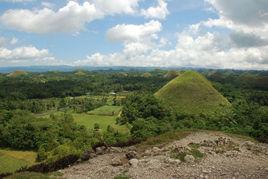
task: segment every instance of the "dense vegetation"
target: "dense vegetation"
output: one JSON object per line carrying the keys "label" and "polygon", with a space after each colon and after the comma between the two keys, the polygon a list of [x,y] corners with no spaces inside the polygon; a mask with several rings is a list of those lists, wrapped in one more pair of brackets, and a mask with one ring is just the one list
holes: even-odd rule
{"label": "dense vegetation", "polygon": [[[197,76],[196,80],[191,81],[187,78],[180,78],[184,73],[174,71],[154,70],[139,72],[134,71],[124,72],[104,71],[90,72],[86,71],[34,73],[16,72],[9,74],[0,74],[0,148],[7,150],[30,150],[36,152],[38,162],[49,162],[57,160],[70,154],[82,155],[84,151],[92,150],[92,146],[101,144],[108,145],[125,142],[129,140],[141,141],[147,138],[171,131],[190,129],[200,129],[217,130],[248,135],[264,142],[268,142],[268,81],[267,72],[222,71],[206,70],[200,71],[209,81],[195,73],[191,72],[185,72]],[[165,95],[153,95],[164,86],[170,88],[165,85],[174,78],[176,83],[191,84],[185,87],[175,84],[170,91],[164,90]],[[207,107],[205,103],[209,98],[209,103],[225,103],[227,107],[222,106],[221,110],[207,112],[211,106]],[[202,108],[202,113],[187,113],[180,111],[182,105],[190,109]],[[198,98],[192,95],[199,95],[200,99],[204,99],[204,107],[195,102]],[[171,104],[165,100],[167,95],[175,103]],[[4,152],[0,152],[0,157],[7,159]],[[232,104],[230,106],[226,99]]]}

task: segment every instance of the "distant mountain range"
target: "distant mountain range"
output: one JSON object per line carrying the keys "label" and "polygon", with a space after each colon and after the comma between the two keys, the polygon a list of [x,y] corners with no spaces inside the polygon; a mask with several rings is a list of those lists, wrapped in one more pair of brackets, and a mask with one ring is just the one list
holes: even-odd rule
{"label": "distant mountain range", "polygon": [[230,71],[228,70],[235,71],[253,71],[260,72],[258,71],[263,71],[267,72],[264,70],[244,70],[224,69],[220,69],[210,68],[212,69],[193,67],[132,67],[120,66],[116,66],[104,67],[106,66],[101,67],[83,66],[69,66],[63,65],[61,66],[22,66],[4,67],[0,67],[0,73],[10,73],[16,71],[36,72],[44,72],[53,71],[66,72],[70,72],[78,70],[97,71],[151,71],[156,69],[169,70],[185,70],[194,69],[195,71],[212,70],[217,70]]}
{"label": "distant mountain range", "polygon": [[101,67],[81,66],[15,66],[13,67],[0,67],[0,73],[9,73],[14,71],[18,71],[37,72],[58,71],[65,72],[69,72],[77,70],[100,71],[99,70],[126,71],[150,71],[156,69],[189,69],[189,68],[169,67],[129,67],[119,66],[105,67]]}

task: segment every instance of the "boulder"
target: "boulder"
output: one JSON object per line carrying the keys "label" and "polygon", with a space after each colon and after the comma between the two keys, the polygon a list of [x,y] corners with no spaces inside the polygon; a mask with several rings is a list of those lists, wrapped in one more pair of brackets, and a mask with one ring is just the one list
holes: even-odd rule
{"label": "boulder", "polygon": [[184,158],[185,162],[189,163],[193,163],[195,160],[194,156],[190,155],[186,155]]}
{"label": "boulder", "polygon": [[134,158],[130,160],[129,159],[129,164],[133,167],[137,167],[137,166],[139,162],[139,160]]}
{"label": "boulder", "polygon": [[123,164],[122,160],[119,158],[113,158],[111,162],[111,165],[114,166],[122,166]]}
{"label": "boulder", "polygon": [[165,160],[166,163],[174,165],[180,164],[182,162],[178,159],[175,159],[167,157]]}
{"label": "boulder", "polygon": [[123,151],[122,148],[118,147],[110,147],[109,150],[111,152],[117,153],[121,153]]}
{"label": "boulder", "polygon": [[138,155],[136,151],[131,151],[127,153],[126,152],[126,157],[129,161],[130,160],[134,158],[137,158]]}
{"label": "boulder", "polygon": [[91,153],[93,152],[88,150],[86,151],[82,154],[81,159],[82,161],[86,161],[90,159],[91,157]]}
{"label": "boulder", "polygon": [[106,147],[102,146],[103,147],[97,147],[96,149],[96,153],[97,155],[101,155],[105,153]]}

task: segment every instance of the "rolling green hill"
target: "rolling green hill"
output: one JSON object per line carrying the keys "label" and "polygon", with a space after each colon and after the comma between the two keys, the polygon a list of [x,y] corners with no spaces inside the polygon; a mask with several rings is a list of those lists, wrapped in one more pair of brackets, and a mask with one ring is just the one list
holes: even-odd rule
{"label": "rolling green hill", "polygon": [[29,74],[25,71],[22,71],[19,70],[12,72],[7,75],[9,77],[13,77],[13,78],[26,75]]}
{"label": "rolling green hill", "polygon": [[155,96],[163,100],[167,104],[172,107],[177,111],[182,113],[191,114],[199,114],[201,113],[206,114],[211,113],[220,109],[224,106],[229,106],[231,105],[226,98],[221,95],[211,84],[207,79],[200,74],[196,72],[191,71],[187,71],[182,74],[169,82],[157,92],[156,91]]}

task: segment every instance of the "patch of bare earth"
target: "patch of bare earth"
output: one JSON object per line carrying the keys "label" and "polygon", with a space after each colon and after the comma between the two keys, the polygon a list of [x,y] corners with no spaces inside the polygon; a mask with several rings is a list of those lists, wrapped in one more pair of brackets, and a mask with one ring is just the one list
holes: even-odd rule
{"label": "patch of bare earth", "polygon": [[100,149],[102,154],[95,157],[85,162],[60,171],[63,173],[63,178],[76,178],[81,179],[86,178],[99,179],[111,179],[117,176],[122,175],[135,179],[147,179],[200,178],[221,178],[225,179],[254,178],[268,179],[268,148],[267,144],[256,143],[236,137],[231,136],[218,132],[195,132],[182,139],[157,147],[152,147],[144,151],[133,147],[121,149],[120,148]]}

